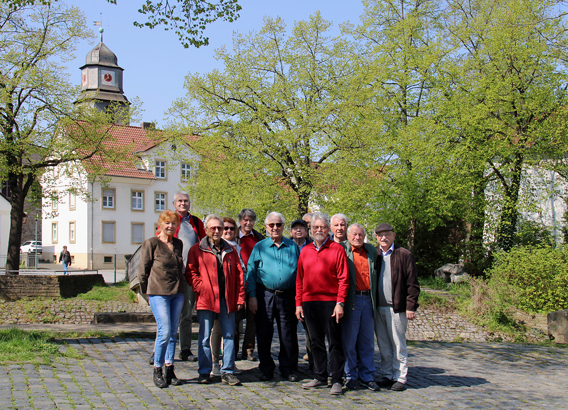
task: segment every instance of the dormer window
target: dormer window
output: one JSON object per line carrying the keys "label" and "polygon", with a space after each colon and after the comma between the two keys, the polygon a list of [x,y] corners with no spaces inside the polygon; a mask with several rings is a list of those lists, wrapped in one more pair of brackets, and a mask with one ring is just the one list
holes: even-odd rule
{"label": "dormer window", "polygon": [[166,162],[164,161],[160,161],[156,160],[155,163],[155,174],[156,178],[161,179],[166,179]]}

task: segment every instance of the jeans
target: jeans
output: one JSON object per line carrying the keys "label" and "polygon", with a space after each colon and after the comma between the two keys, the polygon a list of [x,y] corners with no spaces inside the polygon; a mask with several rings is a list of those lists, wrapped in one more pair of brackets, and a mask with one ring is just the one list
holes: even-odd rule
{"label": "jeans", "polygon": [[174,364],[175,347],[177,340],[176,336],[179,320],[184,299],[184,293],[179,293],[174,295],[148,295],[151,309],[157,324],[157,334],[154,349],[154,367],[164,367],[164,362],[167,364]]}
{"label": "jeans", "polygon": [[64,275],[67,274],[68,274],[68,263],[64,261],[62,261],[62,263],[64,271]]}
{"label": "jeans", "polygon": [[[368,382],[372,381],[376,370],[373,357],[374,353],[374,322],[372,301],[370,295],[355,295],[353,309],[349,312],[347,317],[341,320],[342,330],[342,338],[345,361],[344,371],[347,379],[357,380],[359,378],[364,382]],[[356,364],[359,363],[358,370]]]}
{"label": "jeans", "polygon": [[[199,323],[198,352],[198,374],[209,376],[212,369],[212,354],[210,344],[210,340],[211,334],[214,324],[216,313],[210,310],[198,310],[197,315]],[[221,373],[234,373],[235,360],[234,343],[235,321],[235,312],[228,313],[227,306],[225,299],[221,297],[219,318],[223,340],[223,357]]]}

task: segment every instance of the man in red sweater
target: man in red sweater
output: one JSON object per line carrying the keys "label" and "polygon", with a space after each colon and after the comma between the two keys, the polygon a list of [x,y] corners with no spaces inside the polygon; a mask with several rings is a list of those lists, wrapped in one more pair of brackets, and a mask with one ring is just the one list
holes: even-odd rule
{"label": "man in red sweater", "polygon": [[310,335],[314,365],[315,379],[301,386],[308,389],[328,386],[327,378],[327,354],[325,344],[326,336],[329,343],[329,350],[332,388],[331,394],[338,395],[342,393],[342,380],[344,361],[340,320],[344,313],[343,309],[349,286],[349,274],[347,258],[343,247],[329,238],[330,222],[328,215],[316,211],[312,216],[311,226],[313,242],[303,248],[299,257],[296,284],[296,315],[298,319],[306,323]]}

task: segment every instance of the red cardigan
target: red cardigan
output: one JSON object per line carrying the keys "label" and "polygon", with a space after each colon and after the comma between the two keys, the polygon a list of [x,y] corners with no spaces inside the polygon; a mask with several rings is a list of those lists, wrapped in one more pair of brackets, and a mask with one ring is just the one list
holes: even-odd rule
{"label": "red cardigan", "polygon": [[331,301],[344,303],[348,292],[349,282],[349,272],[346,254],[344,249],[340,244],[336,243],[328,238],[322,247],[317,251],[313,242],[307,245],[302,250],[299,258],[296,283],[296,306],[302,306],[302,302],[317,301]]}
{"label": "red cardigan", "polygon": [[[188,256],[188,262],[185,275],[187,282],[191,285],[196,294],[196,310],[207,310],[220,313],[220,301],[218,277],[217,263],[217,259],[215,255],[209,247],[207,236],[198,243],[191,247]],[[225,278],[225,297],[228,313],[236,312],[238,304],[245,305],[245,294],[243,280],[243,273],[238,252],[226,241],[222,239],[223,251],[222,261]]]}

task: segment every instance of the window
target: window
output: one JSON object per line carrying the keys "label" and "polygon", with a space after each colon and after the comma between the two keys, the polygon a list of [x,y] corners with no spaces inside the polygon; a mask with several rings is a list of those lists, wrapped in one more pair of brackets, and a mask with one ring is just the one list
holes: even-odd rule
{"label": "window", "polygon": [[69,242],[71,243],[75,243],[76,241],[75,220],[71,222],[69,222]]}
{"label": "window", "polygon": [[181,177],[182,181],[187,181],[191,176],[191,169],[190,165],[186,163],[182,163],[181,166]]}
{"label": "window", "polygon": [[143,200],[143,191],[131,191],[132,197],[132,210],[140,211],[144,211]]}
{"label": "window", "polygon": [[59,223],[56,222],[52,223],[52,243],[56,244],[57,242],[58,244],[58,224]]}
{"label": "window", "polygon": [[132,223],[131,228],[131,240],[132,244],[141,244],[144,240],[144,224],[142,223]]}
{"label": "window", "polygon": [[57,190],[53,190],[52,193],[51,202],[51,206],[53,211],[57,211],[58,207],[58,195]]}
{"label": "window", "polygon": [[167,195],[166,193],[155,193],[155,211],[158,212],[164,211],[166,209]]}
{"label": "window", "polygon": [[105,209],[114,209],[115,207],[115,189],[103,189],[102,194],[102,207]]}
{"label": "window", "polygon": [[113,257],[111,256],[104,256],[104,263],[112,263],[113,261]]}
{"label": "window", "polygon": [[102,242],[105,243],[115,243],[115,222],[111,221],[103,221],[102,224]]}
{"label": "window", "polygon": [[72,192],[69,192],[69,210],[75,210],[76,208],[76,194]]}
{"label": "window", "polygon": [[157,161],[156,159],[155,164],[155,174],[156,178],[161,179],[165,179],[166,177],[166,162],[164,161]]}

